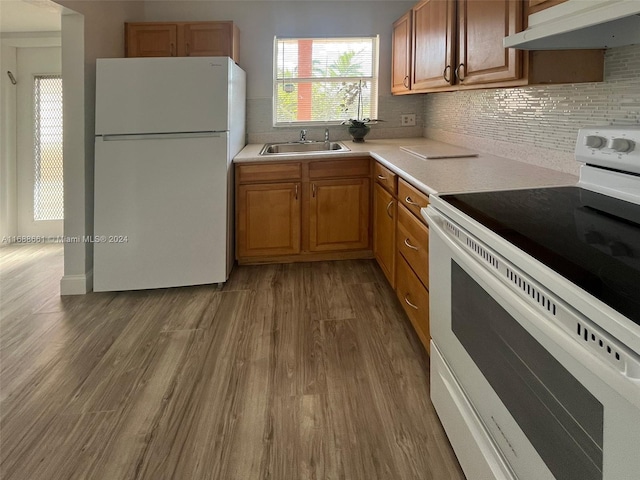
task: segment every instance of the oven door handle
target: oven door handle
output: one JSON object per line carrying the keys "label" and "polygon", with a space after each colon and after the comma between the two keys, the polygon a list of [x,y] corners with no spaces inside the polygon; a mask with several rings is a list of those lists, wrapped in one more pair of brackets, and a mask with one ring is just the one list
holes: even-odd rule
{"label": "oven door handle", "polygon": [[[516,293],[499,278],[499,272],[493,273],[490,265],[486,264],[479,258],[474,257],[460,245],[456,241],[444,226],[445,218],[430,206],[427,210],[431,237],[436,236],[446,243],[451,259],[456,261],[468,274],[526,330],[548,349],[548,345],[555,344],[556,348],[569,354],[582,365],[589,365],[592,372],[634,404],[640,409],[640,396],[638,392],[640,381],[637,368],[631,367],[625,373],[615,370],[605,361],[585,347],[559,324],[546,318],[531,304],[526,301]],[[570,315],[576,322],[591,322],[570,308],[565,308],[566,315]],[[561,299],[552,298],[558,305],[565,304]],[[510,263],[496,256],[501,262]],[[517,267],[509,266],[517,272]],[[541,341],[540,334],[546,337]],[[536,317],[539,321],[531,321]],[[620,375],[612,375],[613,371]],[[454,223],[448,222],[455,228]]]}

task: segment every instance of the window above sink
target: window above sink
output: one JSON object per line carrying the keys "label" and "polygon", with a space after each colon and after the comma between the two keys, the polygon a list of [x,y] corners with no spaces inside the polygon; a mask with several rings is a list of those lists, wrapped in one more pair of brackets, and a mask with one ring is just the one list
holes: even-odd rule
{"label": "window above sink", "polygon": [[273,122],[274,126],[287,126],[340,124],[342,121],[355,118],[376,118],[378,105],[378,36],[366,37],[320,38],[288,38],[276,37],[274,44],[274,65]]}

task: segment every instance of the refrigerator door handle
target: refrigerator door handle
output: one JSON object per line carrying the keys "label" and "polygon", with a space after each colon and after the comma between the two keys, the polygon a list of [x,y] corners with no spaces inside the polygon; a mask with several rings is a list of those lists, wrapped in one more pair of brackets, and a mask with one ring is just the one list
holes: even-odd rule
{"label": "refrigerator door handle", "polygon": [[211,131],[205,131],[201,132],[191,132],[169,133],[138,134],[129,134],[107,135],[102,136],[103,141],[113,141],[136,140],[159,139],[171,139],[192,138],[215,137],[219,137],[223,136],[223,132]]}

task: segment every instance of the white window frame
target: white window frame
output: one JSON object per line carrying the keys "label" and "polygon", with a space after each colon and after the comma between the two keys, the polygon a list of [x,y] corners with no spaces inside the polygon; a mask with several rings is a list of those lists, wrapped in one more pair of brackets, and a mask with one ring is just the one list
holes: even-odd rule
{"label": "white window frame", "polygon": [[[367,80],[372,87],[371,98],[371,112],[370,116],[372,119],[377,118],[378,110],[379,59],[379,35],[360,35],[351,37],[347,36],[315,37],[295,37],[275,36],[273,47],[273,72],[272,123],[274,127],[284,127],[338,125],[342,124],[343,120],[323,120],[315,121],[311,120],[279,122],[277,119],[277,102],[278,88],[284,80],[289,83],[339,82],[356,82],[360,80]],[[347,40],[368,39],[373,40],[372,76],[344,77],[318,77],[311,79],[300,79],[296,78],[278,79],[278,40],[342,40],[349,41]],[[354,112],[351,118],[356,118],[356,113]]]}

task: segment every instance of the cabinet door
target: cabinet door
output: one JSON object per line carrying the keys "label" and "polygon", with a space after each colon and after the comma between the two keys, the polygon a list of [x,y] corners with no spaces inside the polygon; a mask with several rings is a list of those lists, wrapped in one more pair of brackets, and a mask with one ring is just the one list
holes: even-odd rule
{"label": "cabinet door", "polygon": [[503,38],[521,31],[523,14],[521,0],[458,0],[459,57],[455,72],[458,82],[464,85],[478,84],[521,79],[523,52],[515,49],[504,49],[503,44]]}
{"label": "cabinet door", "polygon": [[439,87],[447,87],[453,83],[454,56],[454,37],[453,32],[455,16],[455,0],[427,0],[413,7],[413,42],[412,75],[411,88],[416,90]]}
{"label": "cabinet door", "polygon": [[161,24],[146,23],[144,24],[126,24],[126,57],[168,57],[177,55],[177,24]]}
{"label": "cabinet door", "polygon": [[404,206],[400,205],[397,212],[397,250],[409,264],[416,275],[427,289],[429,288],[429,251],[428,247],[429,237],[429,229],[407,210]]}
{"label": "cabinet door", "polygon": [[233,24],[230,22],[203,22],[201,23],[190,23],[184,25],[184,56],[225,56],[234,57],[233,46],[234,48],[234,41]]}
{"label": "cabinet door", "polygon": [[365,249],[369,248],[369,212],[370,194],[368,178],[343,179],[314,181],[310,184],[309,203],[309,247],[311,251],[332,251]]}
{"label": "cabinet door", "polygon": [[412,16],[410,10],[393,24],[392,45],[392,93],[408,92],[410,89],[410,73],[411,51],[411,22]]}
{"label": "cabinet door", "polygon": [[237,191],[237,247],[238,257],[249,257],[296,254],[300,252],[301,189],[300,183],[290,183],[259,184],[239,185]]}
{"label": "cabinet door", "polygon": [[384,189],[381,185],[376,183],[374,187],[373,206],[373,219],[374,223],[373,228],[373,248],[375,257],[393,289],[395,286],[395,247],[396,215],[397,203],[391,194]]}
{"label": "cabinet door", "polygon": [[429,303],[429,292],[422,284],[409,265],[400,254],[397,260],[397,278],[396,293],[400,302],[428,353],[430,349]]}

